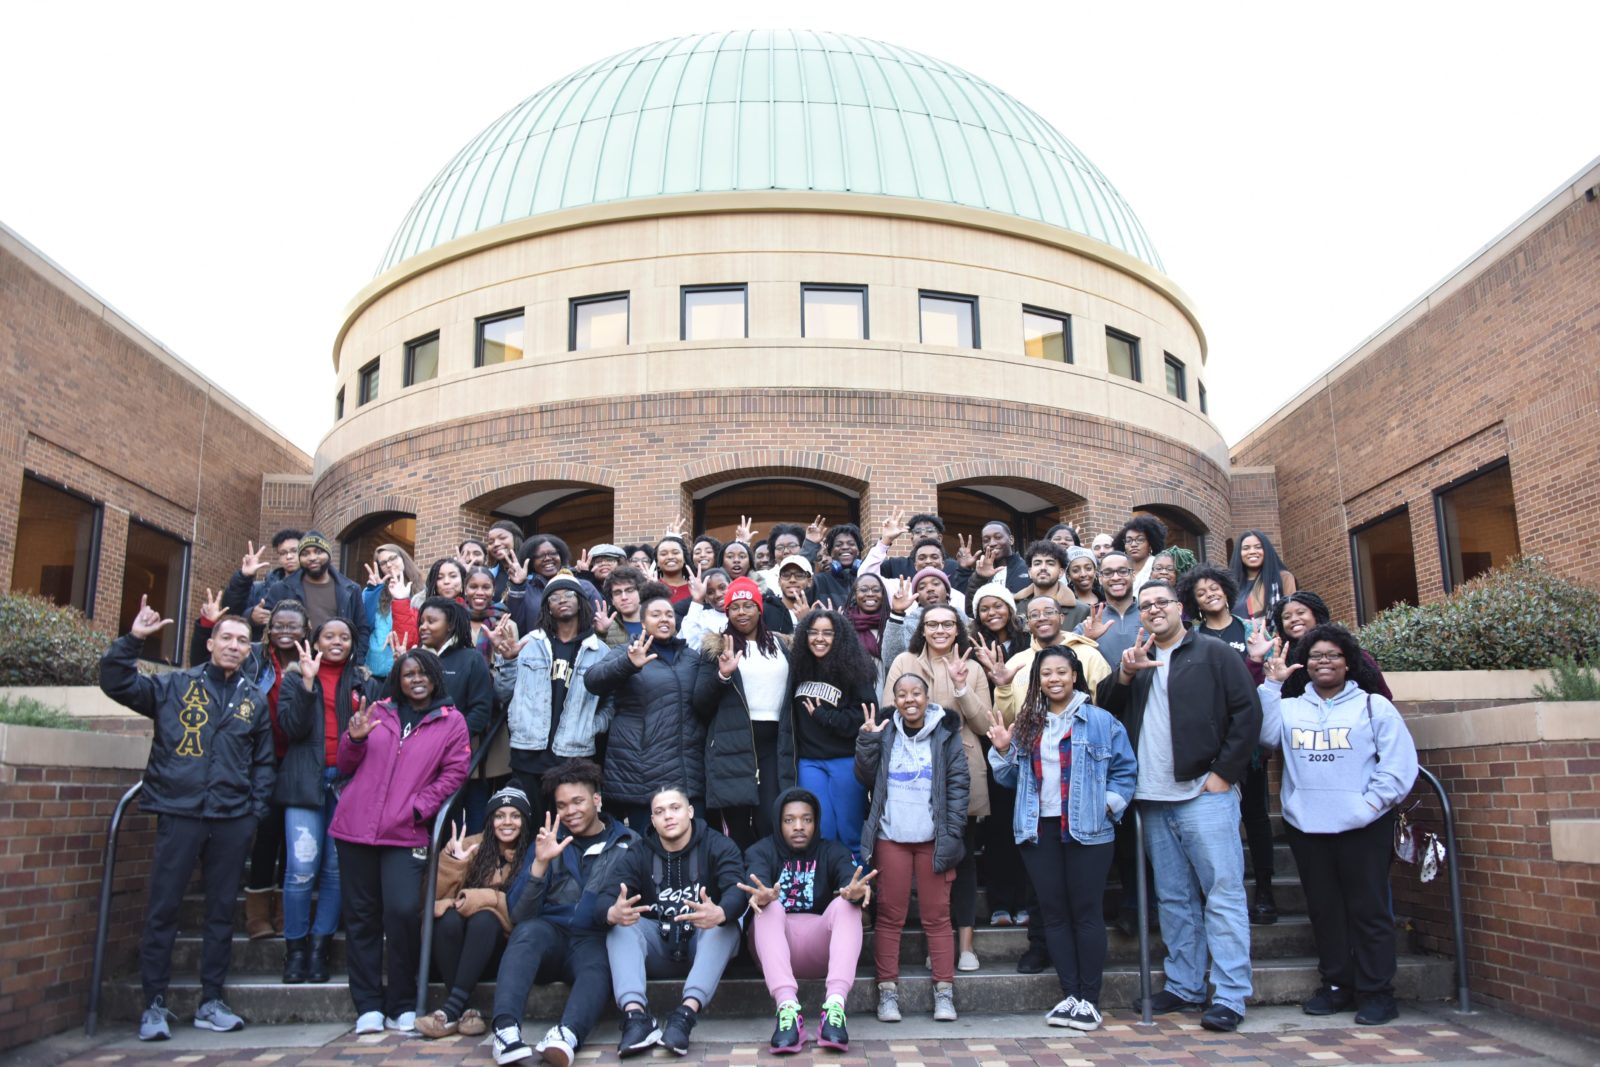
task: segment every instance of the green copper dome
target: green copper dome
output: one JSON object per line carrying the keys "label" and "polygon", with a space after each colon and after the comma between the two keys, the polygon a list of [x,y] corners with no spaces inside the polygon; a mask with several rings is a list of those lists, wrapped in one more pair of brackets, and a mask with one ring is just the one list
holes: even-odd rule
{"label": "green copper dome", "polygon": [[811,190],[886,195],[968,206],[1040,221],[1096,239],[1161,270],[1161,260],[1134,213],[1102,173],[1059,132],[1009,95],[960,69],[894,45],[840,34],[799,31],[737,31],[684,37],[646,45],[598,62],[552,84],[510,110],[464,147],[431,182],[400,225],[379,271],[446,242],[517,219],[584,205],[665,195],[756,190]]}

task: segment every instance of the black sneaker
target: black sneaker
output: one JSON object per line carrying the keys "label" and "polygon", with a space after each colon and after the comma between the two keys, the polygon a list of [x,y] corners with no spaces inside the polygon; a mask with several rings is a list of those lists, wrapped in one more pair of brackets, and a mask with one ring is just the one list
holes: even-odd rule
{"label": "black sneaker", "polygon": [[1253,925],[1273,925],[1279,920],[1279,913],[1274,901],[1271,897],[1258,894],[1250,909],[1249,916],[1249,922]]}
{"label": "black sneaker", "polygon": [[1312,1016],[1327,1016],[1350,1010],[1356,1006],[1353,994],[1349,989],[1333,985],[1322,985],[1314,995],[1301,1004],[1303,1013]]}
{"label": "black sneaker", "polygon": [[1057,1003],[1047,1015],[1045,1020],[1048,1025],[1059,1027],[1070,1027],[1072,1018],[1078,1003],[1077,997],[1068,996]]}
{"label": "black sneaker", "polygon": [[1021,974],[1036,974],[1041,973],[1050,965],[1050,961],[1047,949],[1031,944],[1018,960],[1016,967],[1017,972]]}
{"label": "black sneaker", "polygon": [[618,1057],[626,1057],[640,1053],[657,1044],[661,1036],[661,1031],[652,1015],[642,1010],[635,1009],[627,1012],[621,1024],[622,1033],[618,1048]]}
{"label": "black sneaker", "polygon": [[680,1005],[669,1017],[660,1037],[660,1044],[676,1055],[681,1056],[687,1055],[692,1030],[697,1020],[697,1013],[685,1005]]}
{"label": "black sneaker", "polygon": [[1355,1022],[1360,1025],[1371,1026],[1381,1025],[1394,1021],[1399,1015],[1397,1004],[1394,997],[1390,995],[1375,995],[1365,999],[1355,1014]]}
{"label": "black sneaker", "polygon": [[1067,1024],[1072,1028],[1082,1031],[1092,1031],[1098,1029],[1101,1025],[1103,1020],[1095,1004],[1084,999],[1078,999],[1072,1013],[1072,1017]]}
{"label": "black sneaker", "polygon": [[829,1048],[843,1052],[849,1049],[849,1038],[846,1023],[846,1016],[843,1000],[834,997],[825,1001],[822,1007],[822,1019],[819,1031],[818,1043],[820,1047]]}
{"label": "black sneaker", "polygon": [[1201,1024],[1204,1029],[1219,1032],[1234,1032],[1243,1020],[1243,1015],[1223,1005],[1214,1004],[1201,1015]]}
{"label": "black sneaker", "polygon": [[793,1001],[786,1001],[777,1008],[775,1029],[769,1043],[769,1052],[775,1055],[798,1053],[803,1050],[805,1041],[803,1017],[800,1012],[800,1005]]}
{"label": "black sneaker", "polygon": [[[1200,1013],[1206,1009],[1203,1003],[1188,1001],[1167,990],[1163,990],[1151,995],[1151,1014],[1190,1013]],[[1134,1011],[1142,1011],[1142,1005],[1137,998],[1132,1006]]]}

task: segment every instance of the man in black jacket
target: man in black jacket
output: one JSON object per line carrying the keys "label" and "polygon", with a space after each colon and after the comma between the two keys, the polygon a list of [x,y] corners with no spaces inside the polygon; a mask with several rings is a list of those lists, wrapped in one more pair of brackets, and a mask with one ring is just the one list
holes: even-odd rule
{"label": "man in black jacket", "polygon": [[1154,1012],[1200,1011],[1204,1008],[1207,952],[1217,995],[1200,1020],[1207,1029],[1228,1032],[1237,1028],[1252,990],[1248,915],[1239,832],[1239,788],[1260,734],[1262,714],[1256,691],[1241,658],[1226,643],[1184,628],[1181,603],[1172,584],[1152,579],[1139,591],[1139,609],[1145,628],[1121,657],[1119,669],[1099,685],[1097,703],[1122,719],[1139,758],[1136,791],[1156,884],[1162,934],[1167,947],[1165,988],[1152,999]]}
{"label": "man in black jacket", "polygon": [[264,606],[265,592],[276,582],[282,580],[299,569],[299,545],[304,533],[294,529],[282,529],[273,534],[270,544],[278,559],[278,566],[270,569],[265,560],[265,546],[259,550],[251,542],[247,542],[247,551],[242,558],[240,570],[233,575],[223,593],[221,604],[224,611],[247,618],[251,625],[253,640],[260,641],[270,613]]}
{"label": "man in black jacket", "polygon": [[222,616],[211,628],[209,663],[185,671],[143,676],[137,669],[138,654],[146,639],[172,623],[142,601],[128,635],[118,638],[100,661],[101,689],[113,699],[154,722],[140,806],[159,817],[148,885],[147,909],[140,948],[140,971],[145,1005],[139,1029],[140,1040],[166,1040],[173,1014],[165,1005],[179,905],[196,864],[201,863],[206,896],[201,972],[202,992],[195,1027],[223,1032],[241,1029],[244,1022],[227,1007],[222,998],[231,956],[234,903],[257,822],[268,815],[274,779],[274,756],[267,697],[240,669],[251,652],[249,624],[240,616]]}
{"label": "man in black jacket", "polygon": [[353,663],[358,666],[365,665],[371,629],[364,607],[361,587],[338,571],[331,563],[331,544],[320,531],[311,530],[301,538],[299,550],[299,568],[267,589],[264,598],[267,614],[283,599],[293,599],[305,604],[308,610],[310,627],[314,631],[331,617],[343,617],[351,623],[354,632]]}
{"label": "man in black jacket", "polygon": [[[596,903],[596,912],[610,928],[606,943],[616,1003],[625,1015],[619,1056],[634,1055],[659,1042],[678,1056],[685,1055],[698,1014],[713,997],[726,966],[738,950],[748,896],[739,888],[743,871],[742,855],[732,841],[697,818],[683,786],[659,787],[650,798],[651,825],[642,848],[633,849],[617,866],[616,885],[603,890]],[[661,1029],[646,1009],[646,977],[686,977],[681,1002]]]}

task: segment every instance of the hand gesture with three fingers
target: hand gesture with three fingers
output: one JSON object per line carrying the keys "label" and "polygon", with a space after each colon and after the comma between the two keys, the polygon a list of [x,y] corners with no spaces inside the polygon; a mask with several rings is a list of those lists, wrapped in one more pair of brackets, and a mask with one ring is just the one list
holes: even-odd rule
{"label": "hand gesture with three fingers", "polygon": [[466,835],[464,814],[460,821],[452,826],[452,835],[446,846],[448,854],[457,861],[465,861],[470,859],[481,845],[481,841],[475,842],[469,847],[464,845]]}
{"label": "hand gesture with three fingers", "polygon": [[733,639],[729,638],[725,640],[724,646],[718,658],[718,668],[720,677],[724,681],[729,681],[737,671],[743,657],[742,653],[735,650]]}
{"label": "hand gesture with three fingers", "polygon": [[881,527],[880,541],[886,547],[890,546],[900,537],[910,532],[905,524],[903,511],[897,508],[884,521]]}
{"label": "hand gesture with three fingers", "polygon": [[977,561],[973,551],[971,535],[959,535],[956,556],[958,566],[964,569],[972,569]]}
{"label": "hand gesture with three fingers", "polygon": [[207,623],[214,623],[223,613],[220,591],[216,592],[208,588],[206,592],[206,596],[201,609],[201,617]]}
{"label": "hand gesture with three fingers", "polygon": [[546,812],[544,823],[535,838],[533,874],[537,877],[542,876],[549,863],[561,855],[575,840],[570,834],[564,838],[558,839],[558,827],[553,813]]}
{"label": "hand gesture with three fingers", "polygon": [[522,585],[527,581],[531,560],[523,560],[519,562],[516,554],[508,552],[503,559],[507,570],[507,577],[510,585]]}
{"label": "hand gesture with three fingers", "polygon": [[854,870],[851,881],[839,890],[839,895],[846,900],[866,906],[870,901],[871,893],[871,883],[879,872],[875,869],[862,878],[862,868],[858,865]]}
{"label": "hand gesture with three fingers", "polygon": [[140,607],[130,627],[130,633],[135,637],[143,640],[172,624],[174,620],[161,618],[160,613],[148,606],[148,597],[141,594]]}
{"label": "hand gesture with three fingers", "polygon": [[997,572],[996,562],[991,552],[985,551],[976,558],[974,569],[976,575],[986,580],[994,577]]}
{"label": "hand gesture with three fingers", "polygon": [[978,661],[993,684],[998,687],[1010,684],[1020,669],[1020,666],[1014,667],[1008,663],[1004,649],[997,641],[992,644],[981,639],[975,649]]}
{"label": "hand gesture with three fingers", "polygon": [[958,693],[966,688],[973,649],[969,648],[958,657],[947,658],[944,662],[946,670],[954,688]]}
{"label": "hand gesture with three fingers", "polygon": [[681,515],[674,517],[667,527],[666,536],[684,537],[685,522]]}
{"label": "hand gesture with three fingers", "polygon": [[495,653],[505,659],[515,659],[520,652],[521,644],[516,625],[509,614],[502,616],[490,630],[490,640]]}
{"label": "hand gesture with three fingers", "polygon": [[1162,662],[1154,658],[1151,653],[1155,640],[1153,633],[1147,636],[1142,627],[1138,632],[1134,644],[1123,653],[1120,664],[1120,669],[1125,681],[1131,682],[1136,672],[1165,666]]}
{"label": "hand gesture with three fingers", "polygon": [[609,631],[614,620],[614,616],[604,598],[594,600],[594,632],[602,637]]}
{"label": "hand gesture with three fingers", "polygon": [[778,897],[778,890],[774,887],[767,887],[758,876],[751,874],[747,876],[753,885],[742,882],[737,883],[737,888],[747,893],[750,899],[749,906],[751,911],[757,914],[761,913],[762,909],[776,901]]}
{"label": "hand gesture with three fingers", "polygon": [[650,651],[653,644],[653,635],[642,634],[628,646],[628,659],[635,669],[641,669],[648,663],[655,660],[659,657]]}
{"label": "hand gesture with three fingers", "polygon": [[626,883],[619,883],[620,891],[616,900],[606,913],[607,922],[613,926],[633,926],[649,910],[649,906],[640,905],[641,895],[637,894],[629,895]]}
{"label": "hand gesture with three fingers", "polygon": [[247,551],[241,559],[240,570],[243,574],[253,575],[267,565],[264,557],[268,546],[264,544],[259,550],[253,545],[253,541],[247,541]]}
{"label": "hand gesture with three fingers", "polygon": [[898,580],[895,590],[891,596],[890,601],[891,611],[895,614],[903,616],[910,608],[913,602],[913,596],[911,588],[911,580],[908,578]]}
{"label": "hand gesture with three fingers", "polygon": [[301,680],[304,690],[309,693],[314,690],[323,657],[322,651],[316,650],[313,655],[313,649],[309,640],[304,642],[296,641],[296,648],[298,652]]}
{"label": "hand gesture with three fingers", "polygon": [[704,581],[702,568],[692,565],[688,569],[688,582],[690,590],[691,600],[695,603],[704,605],[705,600],[707,583]]}
{"label": "hand gesture with three fingers", "polygon": [[577,573],[588,573],[591,569],[591,563],[588,550],[584,550],[580,555],[575,565],[575,569]]}
{"label": "hand gesture with three fingers", "polygon": [[892,714],[887,716],[881,721],[876,719],[877,708],[870,704],[863,704],[864,720],[860,731],[868,733],[880,733],[888,726],[892,718]]}
{"label": "hand gesture with three fingers", "polygon": [[356,701],[356,705],[347,725],[347,732],[353,741],[364,741],[375,727],[377,718],[365,697],[359,697]]}
{"label": "hand gesture with three fingers", "polygon": [[412,593],[411,585],[405,578],[403,572],[397,572],[388,578],[387,583],[391,600],[409,600]]}
{"label": "hand gesture with three fingers", "polygon": [[1297,670],[1302,669],[1304,665],[1300,663],[1287,663],[1288,650],[1280,639],[1275,639],[1271,646],[1271,654],[1264,664],[1265,675],[1267,679],[1282,684]]}
{"label": "hand gesture with three fingers", "polygon": [[1006,724],[1003,714],[996,709],[990,707],[988,714],[990,725],[987,735],[996,752],[1003,754],[1009,750],[1012,738],[1012,727]]}
{"label": "hand gesture with three fingers", "polygon": [[817,515],[812,523],[808,525],[806,532],[806,540],[821,544],[829,523],[823,515]]}
{"label": "hand gesture with three fingers", "polygon": [[1267,632],[1265,626],[1258,623],[1253,625],[1250,633],[1247,638],[1247,654],[1254,662],[1263,663],[1274,650],[1275,641]]}
{"label": "hand gesture with three fingers", "polygon": [[1112,620],[1104,618],[1104,602],[1096,602],[1092,607],[1089,617],[1083,621],[1084,636],[1096,641],[1112,628],[1113,624]]}
{"label": "hand gesture with three fingers", "polygon": [[702,887],[697,900],[690,901],[686,906],[688,910],[674,917],[674,922],[689,923],[698,929],[707,930],[712,929],[723,924],[728,919],[723,909],[709,898],[706,890]]}
{"label": "hand gesture with three fingers", "polygon": [[749,517],[741,515],[739,523],[736,528],[735,539],[749,545],[754,545],[757,533],[752,524],[753,520]]}

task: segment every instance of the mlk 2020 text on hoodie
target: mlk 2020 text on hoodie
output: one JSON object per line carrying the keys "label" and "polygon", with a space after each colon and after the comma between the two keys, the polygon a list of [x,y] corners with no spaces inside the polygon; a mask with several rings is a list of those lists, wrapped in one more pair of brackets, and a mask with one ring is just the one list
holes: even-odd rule
{"label": "mlk 2020 text on hoodie", "polygon": [[1330,700],[1322,700],[1310,686],[1302,696],[1284,699],[1281,684],[1269,680],[1258,687],[1263,713],[1261,745],[1283,750],[1283,777],[1280,798],[1285,820],[1304,833],[1337,833],[1365,827],[1407,796],[1416,778],[1418,765],[1414,742],[1398,710],[1384,697],[1364,692],[1352,680]]}

